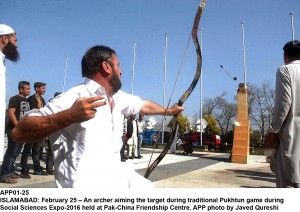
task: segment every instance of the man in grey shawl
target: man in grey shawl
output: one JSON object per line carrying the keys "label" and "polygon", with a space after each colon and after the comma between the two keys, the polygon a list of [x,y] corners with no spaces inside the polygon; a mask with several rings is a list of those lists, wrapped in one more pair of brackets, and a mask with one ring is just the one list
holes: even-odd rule
{"label": "man in grey shawl", "polygon": [[300,184],[300,40],[294,40],[285,44],[283,48],[284,52],[284,65],[278,68],[276,76],[275,103],[273,120],[272,121],[272,131],[279,136],[278,143],[274,152],[273,159],[274,165],[272,170],[276,173],[276,187],[283,188],[299,188]]}

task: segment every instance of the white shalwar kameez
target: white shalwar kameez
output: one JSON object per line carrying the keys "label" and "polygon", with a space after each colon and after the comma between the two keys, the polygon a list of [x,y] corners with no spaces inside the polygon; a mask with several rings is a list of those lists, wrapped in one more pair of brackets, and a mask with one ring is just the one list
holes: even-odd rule
{"label": "white shalwar kameez", "polygon": [[[134,188],[153,187],[151,182],[135,172],[135,171],[120,159],[120,150],[122,146],[123,122],[123,115],[134,114],[138,113],[142,105],[142,100],[138,97],[120,91],[112,97],[115,105],[112,112],[108,103],[98,108],[94,118],[82,123],[76,123],[69,126],[54,133],[50,137],[54,160],[56,182],[58,187],[91,188]],[[84,83],[73,88],[54,99],[43,108],[30,113],[30,116],[35,115],[46,115],[56,113],[70,108],[76,99],[82,97],[91,97],[97,95],[102,95],[107,98],[104,88],[92,80],[84,77]]]}
{"label": "white shalwar kameez", "polygon": [[4,61],[5,61],[5,56],[0,50],[0,118],[1,116],[0,123],[0,161],[4,160],[3,159],[4,149],[4,137],[5,123],[6,107],[5,103],[6,87],[6,69]]}

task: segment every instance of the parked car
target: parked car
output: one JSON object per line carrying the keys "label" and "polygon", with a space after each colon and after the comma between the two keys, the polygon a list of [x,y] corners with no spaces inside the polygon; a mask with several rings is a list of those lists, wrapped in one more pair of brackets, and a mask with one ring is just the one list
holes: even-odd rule
{"label": "parked car", "polygon": [[[208,147],[208,149],[219,149],[220,147],[221,142],[220,140],[220,136],[216,135],[206,134],[208,133],[202,133],[202,145],[207,145]],[[182,134],[181,136],[191,142],[192,142],[193,146],[200,146],[201,144],[200,137],[200,133],[198,132],[189,132],[191,133]]]}

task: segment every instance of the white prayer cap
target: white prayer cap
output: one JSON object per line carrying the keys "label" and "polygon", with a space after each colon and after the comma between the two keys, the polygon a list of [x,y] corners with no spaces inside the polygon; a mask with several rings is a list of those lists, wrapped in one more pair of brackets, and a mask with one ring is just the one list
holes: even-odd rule
{"label": "white prayer cap", "polygon": [[5,35],[14,33],[14,30],[9,26],[4,24],[0,24],[0,35]]}

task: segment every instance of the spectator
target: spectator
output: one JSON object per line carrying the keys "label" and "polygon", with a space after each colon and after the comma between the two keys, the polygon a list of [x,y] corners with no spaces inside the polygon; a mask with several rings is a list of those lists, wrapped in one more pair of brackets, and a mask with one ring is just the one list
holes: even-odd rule
{"label": "spectator", "polygon": [[0,117],[4,117],[0,119],[0,154],[1,158],[4,151],[4,140],[5,122],[4,118],[5,116],[6,102],[5,98],[6,94],[6,72],[5,59],[12,60],[10,61],[17,62],[19,59],[19,53],[17,49],[17,38],[16,34],[12,28],[11,27],[4,24],[0,24]]}
{"label": "spectator", "polygon": [[[271,133],[275,133],[272,140],[278,140],[274,138],[279,138],[276,147],[271,164],[275,164],[274,165],[272,170],[276,172],[276,187],[292,187],[299,188],[300,186],[300,125],[300,80],[300,40],[295,40],[286,43],[283,48],[284,56],[284,65],[278,68],[276,76],[275,103],[273,118],[271,126],[272,126]],[[267,146],[275,146],[268,143],[271,139],[267,140]]]}
{"label": "spectator", "polygon": [[182,140],[182,146],[184,150],[183,154],[189,156],[193,153],[193,147],[192,142],[191,142],[186,138],[183,137]]}
{"label": "spectator", "polygon": [[138,158],[137,155],[137,148],[138,130],[136,116],[135,114],[132,114],[128,120],[127,123],[127,135],[128,139],[127,143],[129,147],[128,153],[129,155],[129,159]]}
{"label": "spectator", "polygon": [[137,150],[137,156],[138,158],[142,158],[143,156],[141,154],[141,150],[143,139],[143,131],[145,127],[145,121],[142,119],[144,119],[144,115],[143,114],[139,114],[139,119],[137,120],[138,134]]}
{"label": "spectator", "polygon": [[[46,84],[42,82],[38,82],[34,83],[34,88],[36,93],[29,97],[28,100],[30,105],[30,109],[39,109],[45,106],[45,101],[42,95],[44,95],[46,91]],[[40,158],[42,157],[43,147],[43,142],[45,138],[44,137],[41,141],[33,143],[32,150],[32,158],[34,165],[34,174],[37,175],[47,175],[47,173],[43,171],[43,168],[40,164]]]}
{"label": "spectator", "polygon": [[[12,129],[16,126],[18,122],[30,108],[28,101],[26,98],[30,93],[30,83],[26,81],[21,81],[18,86],[19,94],[10,98],[8,108],[8,114],[9,118],[7,131],[8,141],[8,145],[4,157],[1,170],[0,181],[3,183],[17,183],[18,176],[15,174],[14,165],[16,159],[20,153],[23,147],[23,143],[17,143],[12,139],[11,134]],[[28,171],[27,162],[30,151],[28,152],[25,150],[22,155],[21,161],[22,173],[23,178],[30,178]]]}

